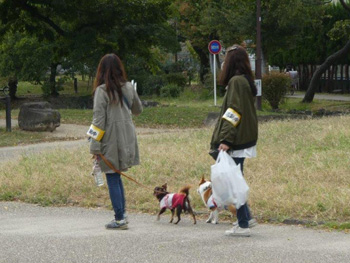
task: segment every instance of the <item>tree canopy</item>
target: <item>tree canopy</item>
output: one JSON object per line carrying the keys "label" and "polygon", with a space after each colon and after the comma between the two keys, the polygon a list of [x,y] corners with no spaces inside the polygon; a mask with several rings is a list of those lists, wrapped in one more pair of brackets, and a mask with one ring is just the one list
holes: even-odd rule
{"label": "tree canopy", "polygon": [[[88,0],[84,1],[72,0],[68,1],[34,0],[1,0],[0,5],[0,37],[1,43],[10,38],[15,39],[15,34],[21,34],[22,38],[30,39],[51,48],[46,60],[50,60],[50,66],[55,67],[59,64],[65,63],[67,65],[96,67],[98,61],[103,54],[114,52],[119,55],[122,59],[137,56],[148,58],[152,56],[151,47],[160,46],[168,50],[176,50],[178,46],[175,31],[167,21],[171,13],[170,0],[156,0],[150,1],[136,0],[132,1],[112,0]],[[0,52],[4,56],[11,50],[4,48]],[[16,75],[21,76],[17,66],[14,70]],[[57,93],[53,84],[52,94]],[[32,58],[37,53],[34,48]],[[22,56],[17,56],[17,61]],[[6,73],[6,69],[2,73]]]}

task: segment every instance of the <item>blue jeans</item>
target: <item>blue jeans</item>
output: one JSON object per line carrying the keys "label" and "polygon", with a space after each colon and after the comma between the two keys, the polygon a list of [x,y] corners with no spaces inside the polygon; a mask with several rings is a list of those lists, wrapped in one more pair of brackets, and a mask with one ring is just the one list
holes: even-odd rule
{"label": "blue jeans", "polygon": [[120,220],[124,219],[125,207],[125,200],[123,184],[121,179],[121,175],[118,173],[112,173],[110,174],[106,174],[107,182],[111,201],[115,214],[115,219],[119,221]]}
{"label": "blue jeans", "polygon": [[[248,222],[251,218],[251,214],[247,203],[246,203],[237,210],[237,217],[238,223],[241,228],[248,228],[249,226],[249,222]],[[243,175],[243,167],[245,158],[233,158],[233,159],[237,165],[239,164],[242,166],[240,167],[242,172]]]}

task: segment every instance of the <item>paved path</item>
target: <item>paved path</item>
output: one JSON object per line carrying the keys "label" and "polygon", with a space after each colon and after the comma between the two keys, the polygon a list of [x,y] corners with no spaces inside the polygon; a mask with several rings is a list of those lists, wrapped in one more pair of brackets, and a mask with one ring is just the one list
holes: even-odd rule
{"label": "paved path", "polygon": [[[70,149],[89,144],[88,143],[86,134],[88,127],[87,125],[61,124],[55,131],[51,132],[42,132],[43,137],[57,138],[57,141],[51,142],[46,142],[34,144],[24,145],[9,147],[0,147],[0,163],[5,161],[12,160],[24,156],[34,154],[41,153],[59,148]],[[162,129],[140,128],[136,129],[138,136],[145,136],[158,133],[173,132],[180,131],[175,129]],[[11,120],[11,126],[14,127],[18,126],[18,123],[16,119]],[[0,118],[0,127],[6,127],[6,121]],[[65,142],[64,139],[69,139]]]}
{"label": "paved path", "polygon": [[[346,101],[350,102],[350,96],[347,95],[347,96],[336,94],[315,94],[314,99],[324,100],[337,101]],[[293,95],[288,95],[285,97],[294,98],[298,98],[303,99],[305,95],[301,93],[297,93]]]}
{"label": "paved path", "polygon": [[208,262],[237,262],[272,263],[276,262],[291,263],[305,262],[312,263],[350,263],[350,234],[335,232],[319,231],[296,226],[285,226],[262,224],[252,229],[252,237],[224,237],[224,231],[232,226],[228,223],[216,225],[207,224],[203,221],[199,221],[197,225],[193,225],[188,215],[184,215],[182,220],[178,225],[168,224],[169,213],[164,214],[159,222],[155,220],[156,216],[143,214],[130,214],[129,230],[123,231],[104,230],[104,224],[112,218],[112,211],[101,209],[86,209],[74,207],[42,207],[28,204],[12,202],[0,202],[0,263],[37,263],[64,262],[75,263],[96,262],[100,263],[127,262],[181,263]]}

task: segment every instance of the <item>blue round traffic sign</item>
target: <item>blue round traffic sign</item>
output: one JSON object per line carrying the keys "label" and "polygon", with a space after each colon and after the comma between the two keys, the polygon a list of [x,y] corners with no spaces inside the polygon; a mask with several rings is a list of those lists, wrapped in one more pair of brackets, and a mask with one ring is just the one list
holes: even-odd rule
{"label": "blue round traffic sign", "polygon": [[210,41],[210,42],[208,46],[209,52],[212,54],[219,54],[221,50],[222,47],[220,42],[217,40],[214,40]]}

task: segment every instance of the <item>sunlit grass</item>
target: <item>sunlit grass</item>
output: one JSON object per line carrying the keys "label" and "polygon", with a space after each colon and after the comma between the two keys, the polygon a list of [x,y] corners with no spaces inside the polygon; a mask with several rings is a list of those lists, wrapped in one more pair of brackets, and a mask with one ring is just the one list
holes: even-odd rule
{"label": "sunlit grass", "polygon": [[[260,127],[257,158],[247,160],[245,164],[245,177],[250,187],[250,204],[253,214],[261,220],[274,219],[280,221],[287,218],[332,222],[334,228],[347,226],[350,221],[350,159],[350,116],[324,118],[315,120],[285,121],[262,123]],[[208,154],[209,143],[212,129],[206,128],[193,131],[180,130],[165,134],[145,135],[139,137],[139,145],[142,165],[129,169],[128,173],[148,188],[143,188],[128,180],[124,179],[128,210],[155,213],[158,209],[158,204],[151,192],[154,187],[168,182],[169,191],[176,191],[185,184],[194,185],[190,191],[194,209],[198,211],[207,211],[195,190],[202,175],[210,179],[210,167],[214,162]],[[87,146],[74,150],[63,150],[27,157],[21,160],[0,165],[1,174],[0,193],[0,200],[19,200],[46,205],[62,205],[73,204],[83,206],[104,206],[111,207],[106,186],[99,188],[94,185],[93,179],[90,175],[92,163]]]}

